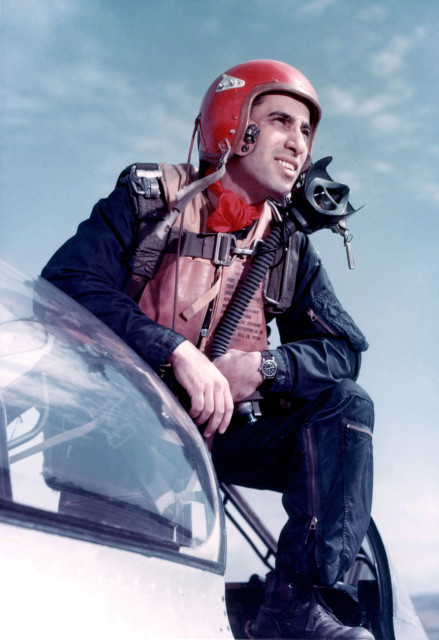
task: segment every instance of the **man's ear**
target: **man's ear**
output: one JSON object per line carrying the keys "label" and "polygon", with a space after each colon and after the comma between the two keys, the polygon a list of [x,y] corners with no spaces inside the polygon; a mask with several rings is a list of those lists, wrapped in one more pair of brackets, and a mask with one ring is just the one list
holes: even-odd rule
{"label": "man's ear", "polygon": [[243,142],[240,149],[236,151],[236,155],[243,156],[247,155],[253,150],[253,146],[256,142],[258,138],[260,131],[259,127],[254,123],[250,123],[247,128],[244,135]]}

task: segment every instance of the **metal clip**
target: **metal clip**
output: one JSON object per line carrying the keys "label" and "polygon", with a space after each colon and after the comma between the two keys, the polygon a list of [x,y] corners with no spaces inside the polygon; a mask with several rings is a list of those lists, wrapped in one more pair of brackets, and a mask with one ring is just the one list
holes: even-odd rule
{"label": "metal clip", "polygon": [[346,249],[347,258],[348,264],[349,269],[355,269],[355,262],[352,247],[350,242],[352,239],[352,234],[351,236],[346,228],[346,230],[344,234],[344,245]]}
{"label": "metal clip", "polygon": [[353,237],[349,232],[346,226],[346,220],[342,219],[336,224],[329,227],[334,233],[340,234],[343,238],[346,251],[347,258],[348,264],[349,269],[355,269],[355,264],[351,241]]}
{"label": "metal clip", "polygon": [[134,191],[139,195],[154,199],[160,197],[160,188],[158,178],[162,177],[160,169],[156,171],[138,170],[137,169],[136,165],[133,165],[130,172],[130,178]]}
{"label": "metal clip", "polygon": [[220,232],[216,235],[213,262],[218,265],[223,266],[228,266],[233,263],[237,255],[232,255],[232,244],[235,249],[237,248],[236,239],[234,235]]}
{"label": "metal clip", "polygon": [[237,256],[253,256],[256,254],[258,245],[264,243],[264,240],[261,238],[255,240],[253,244],[253,248],[244,247],[242,248],[237,247],[239,246],[232,247],[231,252],[232,255]]}
{"label": "metal clip", "polygon": [[257,239],[254,243],[252,248],[244,247],[242,248],[238,247],[236,238],[233,234],[221,233],[217,233],[215,244],[213,260],[215,264],[223,266],[228,266],[232,264],[237,256],[252,256],[256,253],[256,249],[259,243],[263,243],[263,239]]}

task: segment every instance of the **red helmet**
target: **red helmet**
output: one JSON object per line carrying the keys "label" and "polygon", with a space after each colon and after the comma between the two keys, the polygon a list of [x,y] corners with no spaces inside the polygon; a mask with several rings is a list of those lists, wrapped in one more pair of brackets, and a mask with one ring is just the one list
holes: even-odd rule
{"label": "red helmet", "polygon": [[308,148],[311,152],[314,135],[321,116],[321,110],[318,99],[313,87],[304,75],[296,69],[286,63],[270,60],[257,60],[243,63],[231,68],[215,80],[207,91],[202,103],[198,120],[198,137],[199,159],[216,165],[229,148],[231,157],[243,143],[248,124],[251,107],[255,98],[264,93],[276,91],[285,92],[304,101],[310,109],[312,132]]}

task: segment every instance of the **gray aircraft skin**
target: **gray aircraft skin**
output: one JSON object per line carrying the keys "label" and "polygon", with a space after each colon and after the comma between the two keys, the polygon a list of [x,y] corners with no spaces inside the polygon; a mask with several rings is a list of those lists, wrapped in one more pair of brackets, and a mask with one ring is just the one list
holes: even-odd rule
{"label": "gray aircraft skin", "polygon": [[[244,638],[246,625],[254,615],[263,594],[264,579],[253,574],[245,583],[226,583],[226,514],[243,535],[242,545],[250,545],[270,570],[277,547],[272,536],[235,487],[218,486],[209,453],[195,425],[151,368],[95,317],[44,280],[31,280],[0,259],[0,505],[2,629],[7,637],[84,638]],[[376,525],[372,522],[360,553],[344,581],[321,593],[340,619],[347,624],[361,624],[369,628],[379,640],[423,640],[427,638],[411,603],[392,566]]]}

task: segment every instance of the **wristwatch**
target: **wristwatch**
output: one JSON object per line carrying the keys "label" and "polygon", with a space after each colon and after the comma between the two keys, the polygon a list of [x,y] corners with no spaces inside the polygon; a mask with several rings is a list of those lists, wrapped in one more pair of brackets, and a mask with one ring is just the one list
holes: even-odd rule
{"label": "wristwatch", "polygon": [[271,352],[267,350],[261,352],[262,360],[259,369],[263,373],[264,380],[260,387],[261,390],[268,390],[270,389],[275,378],[277,373],[278,365]]}

